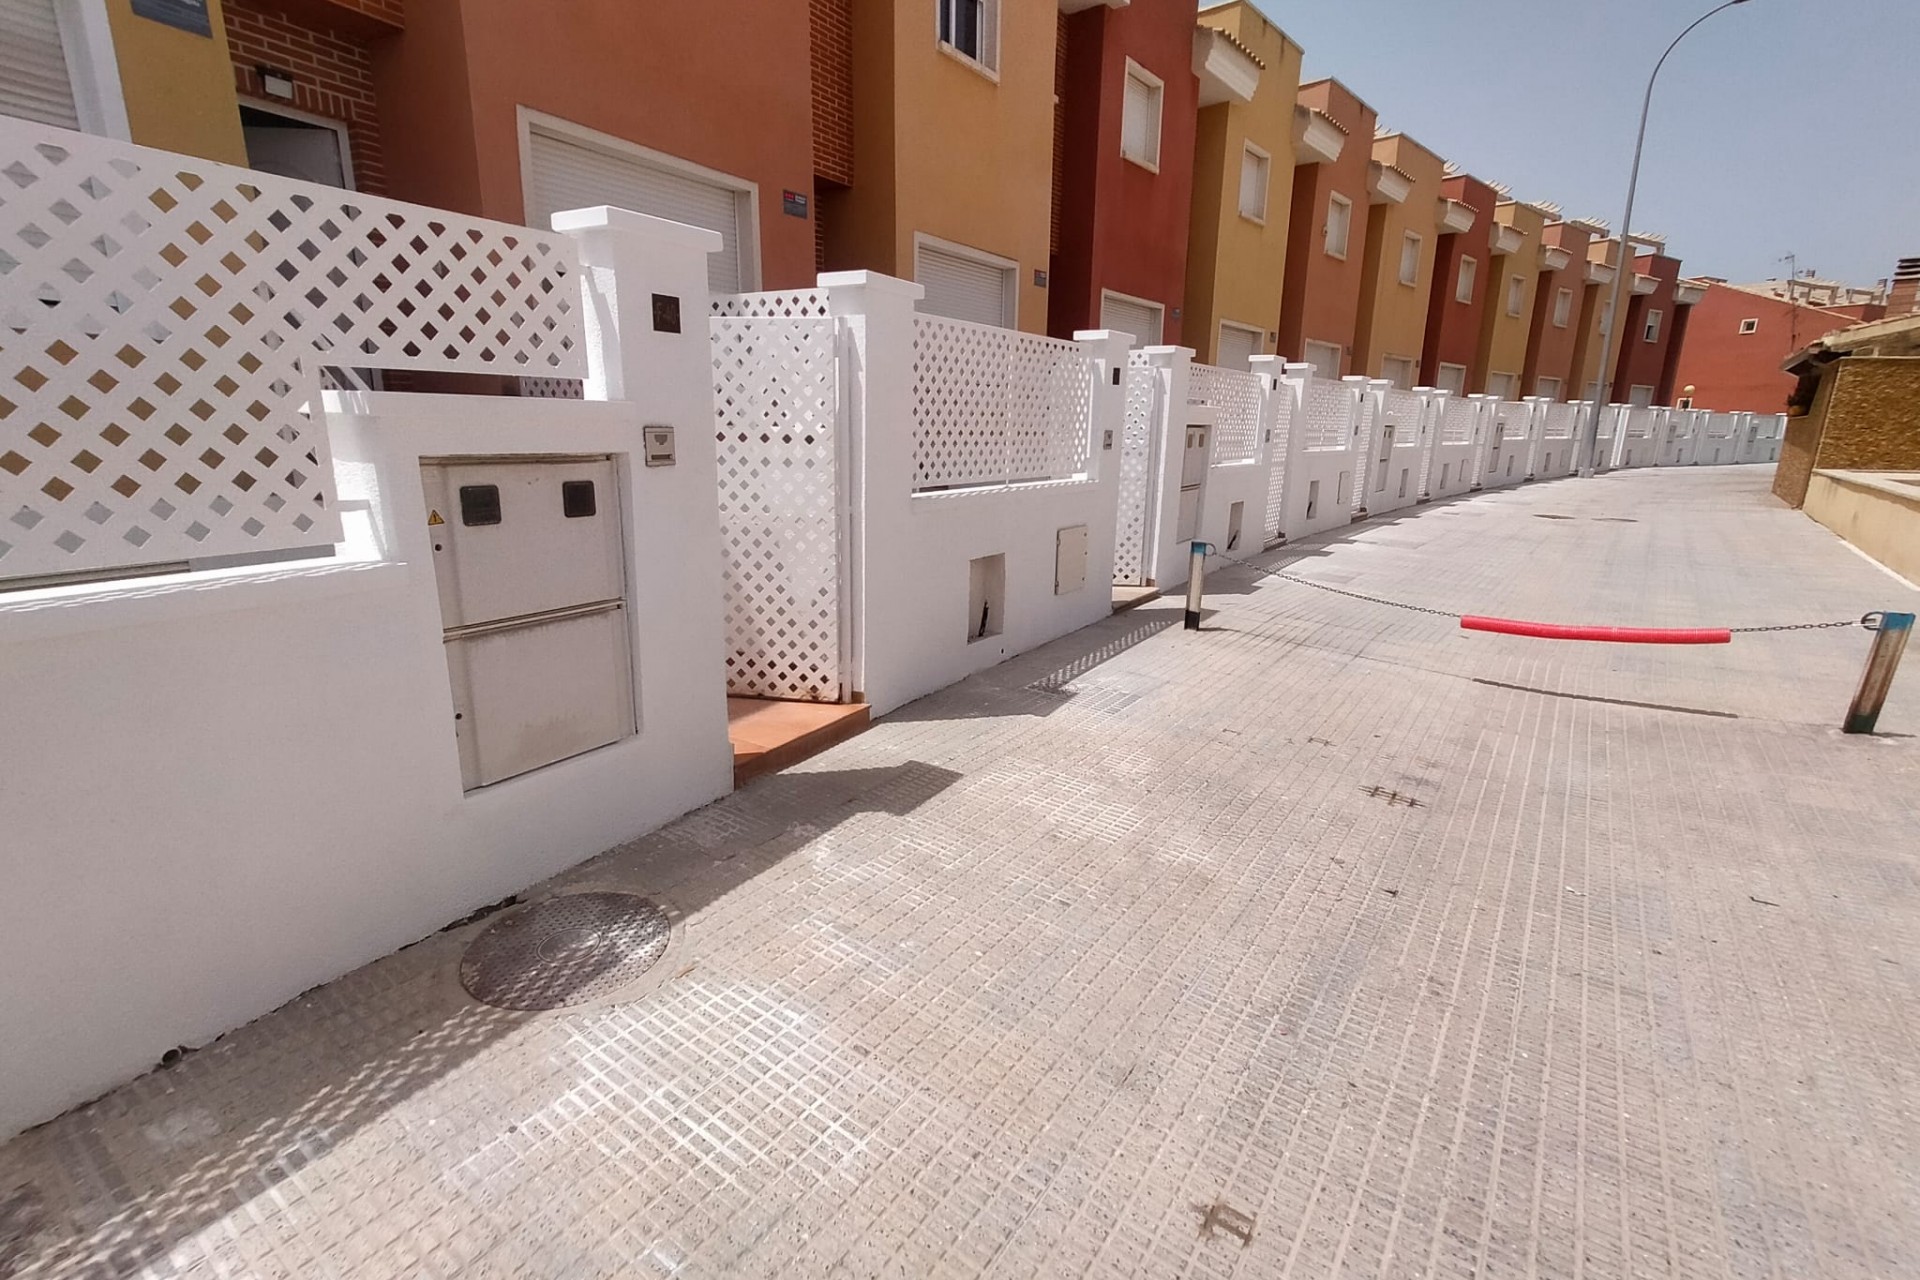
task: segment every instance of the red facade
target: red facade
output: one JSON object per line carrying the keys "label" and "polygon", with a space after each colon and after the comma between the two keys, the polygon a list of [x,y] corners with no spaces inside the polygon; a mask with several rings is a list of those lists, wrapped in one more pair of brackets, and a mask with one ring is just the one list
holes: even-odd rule
{"label": "red facade", "polygon": [[[1367,183],[1377,116],[1373,109],[1337,81],[1325,80],[1302,86],[1297,102],[1322,113],[1345,132],[1345,142],[1335,162],[1297,165],[1294,169],[1286,264],[1278,328],[1278,352],[1293,360],[1308,359],[1309,344],[1325,344],[1341,351],[1340,374],[1352,374],[1352,351],[1357,331],[1370,201]],[[1343,256],[1328,252],[1328,226],[1335,195],[1349,202],[1348,248]]]}
{"label": "red facade", "polygon": [[1625,301],[1625,322],[1616,344],[1617,352],[1611,397],[1615,402],[1632,403],[1635,387],[1652,388],[1650,404],[1668,404],[1673,400],[1669,357],[1676,328],[1681,322],[1674,292],[1680,273],[1680,262],[1662,254],[1638,254],[1632,262],[1635,276],[1652,276],[1657,283],[1651,293],[1636,296],[1630,289]]}
{"label": "red facade", "polygon": [[[1468,371],[1463,390],[1478,390],[1486,371],[1475,368],[1489,285],[1492,228],[1499,195],[1490,185],[1465,174],[1448,178],[1442,185],[1442,197],[1457,201],[1475,211],[1472,225],[1467,231],[1439,236],[1421,367],[1421,381],[1428,386],[1451,386],[1443,377],[1442,365],[1457,366]],[[1473,259],[1471,287],[1461,287],[1465,260]]]}
{"label": "red facade", "polygon": [[1675,367],[1675,395],[1685,395],[1685,388],[1692,385],[1694,406],[1719,411],[1783,412],[1797,380],[1780,369],[1787,356],[1828,332],[1855,324],[1852,314],[1808,306],[1727,285],[1708,284],[1705,296],[1691,311]]}
{"label": "red facade", "polygon": [[[1191,6],[1162,3],[1086,9],[1063,20],[1065,51],[1062,76],[1058,244],[1050,265],[1048,327],[1053,336],[1070,337],[1075,330],[1100,327],[1103,292],[1110,291],[1158,305],[1163,311],[1163,342],[1178,343],[1185,277],[1199,81],[1192,71],[1194,12]],[[1122,155],[1122,121],[1129,61],[1161,81],[1158,172]]]}
{"label": "red facade", "polygon": [[[1580,339],[1583,295],[1587,287],[1589,232],[1573,224],[1558,221],[1545,226],[1541,239],[1546,248],[1563,250],[1570,257],[1566,267],[1540,273],[1522,375],[1523,395],[1547,394],[1539,388],[1543,379],[1559,386],[1559,399],[1578,399],[1581,391],[1574,365]],[[1567,294],[1563,313],[1559,299],[1563,290]],[[1563,316],[1565,323],[1555,324],[1556,318]]]}

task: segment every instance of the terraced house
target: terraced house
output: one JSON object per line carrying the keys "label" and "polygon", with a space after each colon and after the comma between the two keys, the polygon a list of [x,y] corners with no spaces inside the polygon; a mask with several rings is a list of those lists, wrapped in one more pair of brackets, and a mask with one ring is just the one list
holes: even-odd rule
{"label": "terraced house", "polygon": [[1368,182],[1369,208],[1352,372],[1389,380],[1398,388],[1410,389],[1417,383],[1438,241],[1444,162],[1439,156],[1403,133],[1388,133],[1373,140]]}

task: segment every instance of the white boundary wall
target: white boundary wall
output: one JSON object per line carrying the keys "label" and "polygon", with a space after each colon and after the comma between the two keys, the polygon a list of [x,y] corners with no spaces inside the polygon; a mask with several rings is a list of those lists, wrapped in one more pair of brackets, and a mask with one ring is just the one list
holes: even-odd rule
{"label": "white boundary wall", "polygon": [[[725,717],[712,410],[704,323],[670,335],[652,331],[650,295],[678,295],[689,318],[706,315],[706,257],[715,234],[610,210],[558,215],[578,232],[588,269],[587,401],[328,393],[325,408],[346,535],[334,559],[42,589],[0,596],[0,696],[10,730],[0,737],[0,829],[6,832],[9,926],[0,933],[0,1135],[44,1119],[150,1067],[169,1048],[201,1043],[464,914],[728,792],[732,773]],[[639,733],[613,745],[464,795],[419,467],[423,456],[610,453],[619,467]],[[676,425],[676,465],[640,466],[642,423]]]}

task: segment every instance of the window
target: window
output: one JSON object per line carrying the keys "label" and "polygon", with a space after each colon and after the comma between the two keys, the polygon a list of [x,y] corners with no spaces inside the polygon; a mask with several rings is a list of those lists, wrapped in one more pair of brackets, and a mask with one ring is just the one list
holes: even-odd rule
{"label": "window", "polygon": [[1223,320],[1220,324],[1214,363],[1224,368],[1249,370],[1251,357],[1261,353],[1263,333],[1255,328]]}
{"label": "window", "polygon": [[1389,356],[1382,358],[1382,376],[1389,380],[1396,389],[1412,390],[1417,374],[1415,361],[1409,357]]}
{"label": "window", "polygon": [[1240,187],[1239,206],[1241,216],[1264,225],[1267,211],[1270,169],[1270,155],[1250,142],[1244,145]]}
{"label": "window", "polygon": [[1163,85],[1161,80],[1129,59],[1127,64],[1122,123],[1122,156],[1157,173],[1160,154]]}
{"label": "window", "polygon": [[1740,321],[1738,331],[1742,335],[1748,335],[1756,333],[1758,328],[1758,318],[1747,318]]}
{"label": "window", "polygon": [[1016,262],[923,235],[917,237],[915,280],[925,288],[924,296],[916,305],[917,311],[982,324],[1012,328],[1016,323]]}
{"label": "window", "polygon": [[1313,364],[1315,377],[1334,379],[1341,377],[1342,349],[1339,345],[1308,340],[1304,344],[1303,354],[1305,362]]}
{"label": "window", "polygon": [[1406,286],[1413,286],[1417,284],[1421,252],[1423,241],[1421,236],[1411,231],[1404,234],[1398,275],[1399,283]]}
{"label": "window", "polygon": [[1509,279],[1506,308],[1509,317],[1518,317],[1522,315],[1525,298],[1525,278],[1519,275],[1512,275]]}
{"label": "window", "polygon": [[990,72],[997,71],[999,0],[938,0],[938,37],[939,43]]}
{"label": "window", "polygon": [[1101,309],[1101,328],[1134,335],[1136,347],[1158,346],[1162,343],[1164,308],[1156,302],[1103,290]]}
{"label": "window", "polygon": [[1343,259],[1347,256],[1352,218],[1352,202],[1347,198],[1336,193],[1330,196],[1325,235],[1325,252],[1330,256]]}
{"label": "window", "polygon": [[1468,304],[1472,303],[1477,274],[1477,260],[1470,256],[1464,256],[1460,261],[1455,294],[1457,302]]}
{"label": "window", "polygon": [[1644,335],[1644,341],[1648,343],[1656,343],[1659,339],[1660,331],[1663,314],[1660,310],[1650,310],[1647,314]]}
{"label": "window", "polygon": [[54,126],[123,139],[129,136],[119,72],[105,6],[98,3],[68,3],[63,0],[0,0],[0,116],[12,116]]}
{"label": "window", "polygon": [[1437,389],[1447,391],[1457,396],[1464,394],[1467,374],[1465,365],[1442,363],[1438,366],[1438,375],[1436,381]]}
{"label": "window", "polygon": [[1488,374],[1486,392],[1504,401],[1513,400],[1517,380],[1516,376],[1510,373],[1493,372]]}
{"label": "window", "polygon": [[1552,322],[1555,327],[1566,328],[1570,321],[1573,294],[1571,289],[1559,288],[1556,294]]}
{"label": "window", "polygon": [[1559,378],[1547,377],[1537,377],[1534,395],[1557,401],[1561,398],[1563,380]]}
{"label": "window", "polygon": [[1648,407],[1652,406],[1655,389],[1653,386],[1645,384],[1634,384],[1629,390],[1628,404],[1632,407]]}

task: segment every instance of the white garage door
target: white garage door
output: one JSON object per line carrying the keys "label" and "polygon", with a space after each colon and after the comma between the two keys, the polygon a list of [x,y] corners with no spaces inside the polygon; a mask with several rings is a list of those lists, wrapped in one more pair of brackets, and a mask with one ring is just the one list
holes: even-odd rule
{"label": "white garage door", "polygon": [[1251,369],[1250,361],[1252,356],[1259,353],[1260,334],[1252,329],[1223,321],[1221,325],[1215,364],[1221,367],[1239,370]]}
{"label": "white garage door", "polygon": [[0,0],[0,113],[70,129],[79,128],[76,106],[52,0]]}
{"label": "white garage door", "polygon": [[749,288],[742,246],[741,191],[626,155],[534,130],[530,135],[531,175],[528,225],[548,228],[553,212],[607,204],[720,232],[723,248],[708,257],[710,287],[717,293],[739,293]]}
{"label": "white garage door", "polygon": [[924,286],[924,298],[916,305],[920,312],[995,326],[1012,327],[1013,321],[1011,268],[922,245],[916,252],[916,282]]}
{"label": "white garage door", "polygon": [[1108,293],[1103,295],[1101,311],[1101,328],[1128,333],[1134,335],[1136,348],[1158,345],[1162,342],[1162,312],[1160,308]]}

